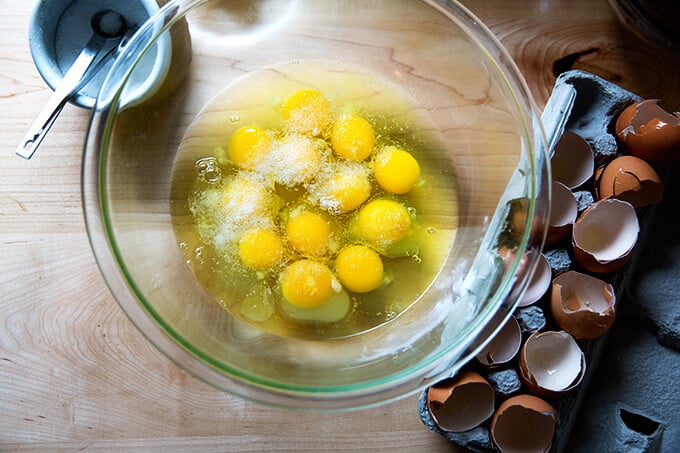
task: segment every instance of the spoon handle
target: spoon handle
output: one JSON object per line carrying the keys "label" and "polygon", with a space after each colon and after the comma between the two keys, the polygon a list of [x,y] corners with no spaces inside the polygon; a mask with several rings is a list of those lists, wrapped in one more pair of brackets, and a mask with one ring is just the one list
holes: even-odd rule
{"label": "spoon handle", "polygon": [[78,56],[40,113],[23,138],[15,153],[26,160],[31,158],[67,102],[89,79],[84,77],[107,40],[94,33]]}

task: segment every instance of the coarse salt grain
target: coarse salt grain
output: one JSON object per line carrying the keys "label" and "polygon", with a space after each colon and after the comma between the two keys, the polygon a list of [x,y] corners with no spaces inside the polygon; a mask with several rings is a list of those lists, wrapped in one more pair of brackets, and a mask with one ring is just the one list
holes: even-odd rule
{"label": "coarse salt grain", "polygon": [[342,161],[330,163],[323,168],[317,178],[308,188],[308,196],[310,201],[323,209],[335,214],[341,214],[346,212],[346,207],[347,201],[344,196],[352,195],[356,188],[364,185],[370,189],[370,184],[369,179],[371,172],[369,167],[358,162]]}
{"label": "coarse salt grain", "polygon": [[211,244],[221,253],[226,254],[245,231],[256,228],[273,227],[274,223],[272,216],[276,196],[270,188],[257,175],[241,172],[223,185],[200,192],[190,200],[189,207],[196,220],[196,225],[199,235],[204,242]]}
{"label": "coarse salt grain", "polygon": [[328,154],[323,148],[319,141],[300,135],[290,135],[281,140],[274,142],[270,151],[256,167],[257,172],[266,176],[275,182],[289,187],[310,182],[320,170],[326,159]]}

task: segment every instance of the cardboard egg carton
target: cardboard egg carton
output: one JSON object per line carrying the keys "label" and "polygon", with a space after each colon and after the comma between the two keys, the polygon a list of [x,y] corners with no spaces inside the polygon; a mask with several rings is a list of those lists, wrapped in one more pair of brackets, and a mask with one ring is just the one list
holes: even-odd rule
{"label": "cardboard egg carton", "polygon": [[[664,431],[672,421],[663,420],[649,410],[635,408],[625,402],[625,394],[620,401],[601,402],[600,413],[593,413],[586,394],[594,392],[591,386],[603,385],[599,376],[598,364],[613,354],[617,355],[616,346],[609,344],[607,331],[602,337],[578,342],[586,357],[588,371],[580,386],[565,396],[549,400],[558,411],[558,423],[551,448],[552,452],[581,451],[665,451],[663,437]],[[542,119],[550,151],[566,130],[582,136],[592,148],[596,165],[603,164],[621,153],[614,132],[616,119],[623,109],[632,103],[641,100],[639,96],[590,73],[575,70],[566,72],[559,76],[542,115]],[[651,209],[643,208],[638,211],[640,226],[640,239],[629,264],[620,270],[601,277],[615,287],[619,313],[649,311],[633,299],[626,290],[628,280],[636,281],[636,263],[642,253],[640,243],[652,233],[646,232]],[[451,441],[472,451],[482,452],[495,451],[489,432],[489,420],[478,427],[463,433],[450,433],[440,429],[430,415],[424,391],[418,402],[421,419],[427,428],[447,437]],[[513,393],[528,393],[517,376],[516,360],[508,366],[496,369],[485,369],[472,362],[463,368],[472,367],[484,375],[496,391],[497,404]],[[537,304],[517,309],[514,313],[525,337],[538,330],[547,329],[559,330],[551,318],[548,293]],[[669,325],[668,319],[661,315],[650,321],[656,328],[657,340],[680,352],[680,285],[675,278],[678,303]],[[567,246],[557,246],[543,250],[554,275],[575,268],[579,270]],[[595,201],[594,187],[592,180],[574,192],[580,213]],[[680,239],[676,248],[677,264],[674,272],[680,277]],[[680,356],[675,377],[670,379],[677,384],[680,373]],[[652,313],[667,315],[668,310],[652,309]],[[625,321],[617,319],[612,330]],[[653,401],[652,390],[647,390],[649,400]],[[650,319],[639,321],[649,325]],[[665,170],[665,180],[671,179]],[[588,426],[591,422],[599,425]]]}

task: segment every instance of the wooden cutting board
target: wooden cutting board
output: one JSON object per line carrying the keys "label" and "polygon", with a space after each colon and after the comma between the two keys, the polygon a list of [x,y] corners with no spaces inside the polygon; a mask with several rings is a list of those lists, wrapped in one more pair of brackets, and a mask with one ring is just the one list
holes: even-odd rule
{"label": "wooden cutting board", "polygon": [[[80,189],[81,151],[90,113],[68,105],[33,159],[27,162],[13,155],[16,145],[51,93],[36,71],[28,49],[28,21],[34,1],[0,0],[0,117],[0,373],[0,451],[100,449],[223,451],[298,451],[302,450],[359,451],[449,451],[456,449],[441,437],[424,428],[417,415],[416,396],[374,409],[342,414],[302,414],[264,408],[218,391],[183,372],[146,342],[115,303],[98,271],[88,243],[81,210]],[[618,22],[606,2],[525,0],[510,2],[502,0],[468,0],[464,3],[484,21],[506,46],[526,78],[539,106],[543,105],[552,88],[556,73],[572,68],[588,70],[642,96],[662,99],[666,109],[680,111],[680,57],[648,46]]]}

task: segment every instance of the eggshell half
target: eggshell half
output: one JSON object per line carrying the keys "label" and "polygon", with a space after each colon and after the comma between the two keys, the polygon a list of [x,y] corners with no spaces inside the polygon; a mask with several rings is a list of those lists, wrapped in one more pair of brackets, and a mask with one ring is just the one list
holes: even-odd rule
{"label": "eggshell half", "polygon": [[530,395],[518,395],[508,399],[499,405],[492,418],[490,431],[493,443],[501,453],[514,452],[547,452],[550,448],[554,434],[557,421],[557,412],[555,408],[540,398]]}
{"label": "eggshell half", "polygon": [[565,131],[555,147],[553,155],[551,159],[551,173],[554,180],[562,183],[568,187],[574,189],[582,185],[592,177],[594,172],[594,158],[592,150],[587,141],[580,136],[569,131]]}
{"label": "eggshell half", "polygon": [[514,358],[519,350],[521,345],[522,337],[519,325],[516,319],[511,316],[496,335],[479,353],[476,358],[478,362],[487,367],[493,367],[501,365],[508,362]]}
{"label": "eggshell half", "polygon": [[571,335],[563,331],[534,332],[526,341],[520,353],[520,376],[522,380],[533,393],[552,397],[564,394],[572,390],[579,385],[585,372],[585,356]]}
{"label": "eggshell half", "polygon": [[663,183],[655,170],[645,161],[637,157],[628,155],[619,157],[610,162],[603,171],[599,180],[599,189],[598,193],[600,198],[617,198],[630,203],[636,208],[660,202],[663,194]]}
{"label": "eggshell half", "polygon": [[584,268],[591,272],[602,273],[612,272],[622,267],[628,259],[637,241],[639,230],[639,224],[635,210],[630,203],[612,198],[600,200],[589,207],[574,224],[572,235],[572,245],[575,258]]}
{"label": "eggshell half", "polygon": [[[501,245],[498,250],[498,255],[501,259],[504,267],[508,271],[513,264],[517,254],[517,248],[515,247],[511,248],[505,245]],[[521,272],[526,262],[526,256],[523,256],[519,263],[518,267],[517,272]]]}
{"label": "eggshell half", "polygon": [[509,225],[515,238],[520,238],[525,230],[527,221],[527,213],[529,206],[529,200],[526,198],[521,198],[510,201]]}
{"label": "eggshell half", "polygon": [[[516,280],[511,292],[508,296],[508,300],[518,300],[518,307],[522,307],[530,305],[538,301],[547,291],[550,286],[551,276],[551,272],[550,265],[544,255],[536,249],[532,249],[523,254],[515,272]],[[504,267],[508,271],[516,256],[517,252],[516,248],[511,249],[504,245],[498,248],[498,255],[502,259]],[[526,285],[526,289],[522,284],[516,284],[525,282],[526,265],[533,262],[536,255],[538,255],[536,266],[533,274]],[[521,289],[524,289],[524,293],[520,294]]]}
{"label": "eggshell half", "polygon": [[524,307],[532,304],[536,302],[544,296],[550,287],[552,274],[550,266],[545,256],[542,253],[537,263],[536,268],[528,287],[518,303],[518,307]]}
{"label": "eggshell half", "polygon": [[455,378],[446,379],[430,387],[427,392],[426,396],[428,408],[433,419],[442,430],[453,432],[461,432],[470,430],[478,426],[486,420],[493,414],[495,402],[494,390],[488,382],[478,373],[468,370],[462,370]]}
{"label": "eggshell half", "polygon": [[578,206],[572,191],[566,186],[559,182],[553,181],[552,186],[552,198],[548,231],[546,241],[546,246],[554,245],[566,237],[567,237],[578,214]]}
{"label": "eggshell half", "polygon": [[608,330],[614,322],[616,299],[614,289],[611,285],[595,277],[574,271],[568,271],[553,279],[551,297],[551,310],[556,323],[564,330],[576,338],[581,339],[590,339],[598,337]]}
{"label": "eggshell half", "polygon": [[630,153],[649,162],[668,162],[680,159],[680,114],[671,114],[667,112],[658,105],[658,100],[645,100],[632,104],[623,110],[617,119],[615,129],[617,137],[625,146]]}
{"label": "eggshell half", "polygon": [[599,188],[601,180],[601,177],[606,167],[606,164],[602,165],[600,165],[595,168],[594,177],[594,182],[593,186],[596,198],[599,199],[601,198],[599,194]]}

